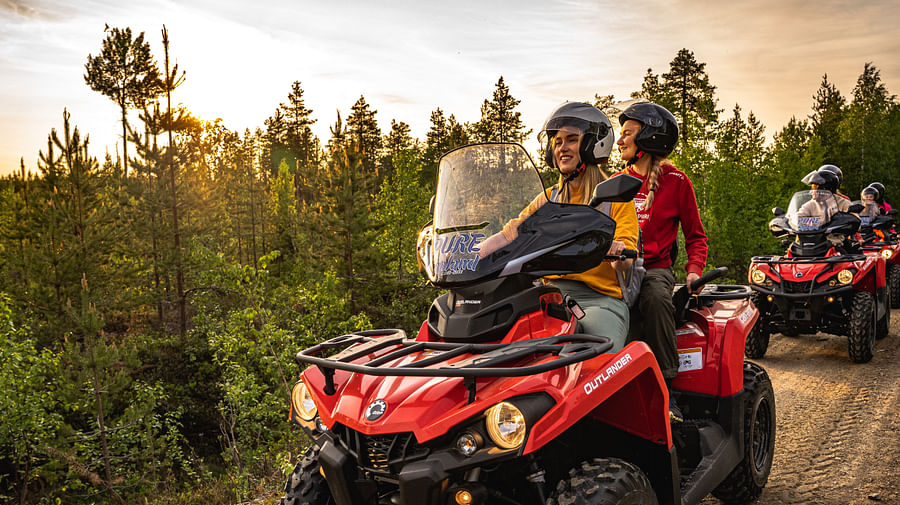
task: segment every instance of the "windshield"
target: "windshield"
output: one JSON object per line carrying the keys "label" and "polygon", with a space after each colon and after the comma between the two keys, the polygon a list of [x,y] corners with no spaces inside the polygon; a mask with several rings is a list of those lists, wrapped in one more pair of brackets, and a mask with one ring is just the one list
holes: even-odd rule
{"label": "windshield", "polygon": [[833,195],[830,191],[819,189],[811,189],[803,191],[796,192],[791,199],[786,216],[789,226],[796,231],[812,231],[820,229],[830,222],[831,218],[838,210],[838,206]]}
{"label": "windshield", "polygon": [[486,238],[500,231],[507,222],[518,217],[520,212],[535,198],[544,192],[541,179],[529,155],[520,145],[496,143],[467,146],[447,153],[440,161],[434,212],[432,247],[425,253],[430,256],[426,262],[432,281],[461,281],[478,277],[474,271],[487,269],[485,263],[493,260],[478,258],[479,244]]}
{"label": "windshield", "polygon": [[880,215],[881,211],[877,204],[874,200],[867,200],[863,201],[854,201],[851,205],[859,204],[864,208],[857,214],[861,222],[861,226],[867,226],[871,225],[872,219]]}

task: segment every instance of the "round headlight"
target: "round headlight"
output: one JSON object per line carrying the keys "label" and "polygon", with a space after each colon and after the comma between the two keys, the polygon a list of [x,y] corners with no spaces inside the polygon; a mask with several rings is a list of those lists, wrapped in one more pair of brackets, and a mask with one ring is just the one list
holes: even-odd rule
{"label": "round headlight", "polygon": [[292,403],[294,410],[302,420],[311,421],[315,418],[317,412],[317,408],[305,384],[301,380],[294,385],[292,392]]}
{"label": "round headlight", "polygon": [[837,277],[838,282],[842,284],[849,284],[853,279],[853,273],[850,269],[845,269],[838,272]]}
{"label": "round headlight", "polygon": [[758,284],[763,284],[766,279],[766,274],[758,269],[755,268],[751,270],[750,275],[751,282]]}
{"label": "round headlight", "polygon": [[526,431],[526,425],[524,416],[520,410],[513,404],[506,402],[502,402],[495,405],[486,411],[486,425],[488,433],[493,442],[501,448],[512,449],[516,448],[522,445],[525,439]]}
{"label": "round headlight", "polygon": [[456,442],[456,447],[458,451],[466,457],[470,457],[475,454],[481,445],[481,437],[474,433],[467,431],[460,435]]}
{"label": "round headlight", "polygon": [[885,260],[889,260],[892,256],[893,254],[893,250],[891,249],[882,249],[881,254],[881,255]]}

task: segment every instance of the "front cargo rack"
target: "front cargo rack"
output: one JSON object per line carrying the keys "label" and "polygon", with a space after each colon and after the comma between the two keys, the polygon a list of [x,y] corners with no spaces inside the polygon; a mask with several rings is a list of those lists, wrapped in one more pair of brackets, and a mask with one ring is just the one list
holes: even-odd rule
{"label": "front cargo rack", "polygon": [[[374,376],[462,377],[469,393],[468,403],[475,401],[475,378],[480,377],[515,377],[538,374],[590,359],[611,350],[613,343],[608,337],[585,334],[573,334],[532,339],[500,344],[487,344],[439,342],[425,342],[409,339],[402,329],[382,329],[356,332],[331,339],[299,352],[296,356],[297,363],[316,365],[325,377],[325,394],[335,395],[334,375],[335,369]],[[438,351],[439,354],[398,366],[381,366],[400,358],[421,351]],[[393,347],[397,349],[364,363],[352,363],[368,355]],[[510,366],[510,364],[527,358],[532,361],[553,358],[533,365]],[[453,363],[446,363],[451,359],[466,354],[478,355]],[[340,348],[340,352],[324,358],[317,355]]]}

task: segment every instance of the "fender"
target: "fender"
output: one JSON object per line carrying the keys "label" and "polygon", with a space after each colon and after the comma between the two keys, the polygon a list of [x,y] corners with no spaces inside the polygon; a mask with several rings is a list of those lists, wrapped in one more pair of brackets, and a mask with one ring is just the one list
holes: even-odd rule
{"label": "fender", "polygon": [[524,454],[538,450],[588,415],[597,420],[658,444],[664,444],[666,448],[672,448],[671,430],[668,418],[668,392],[655,358],[645,342],[632,342],[617,354],[606,354],[583,363],[584,367],[570,397],[556,405],[535,424],[531,432],[538,435],[530,437],[525,446]]}

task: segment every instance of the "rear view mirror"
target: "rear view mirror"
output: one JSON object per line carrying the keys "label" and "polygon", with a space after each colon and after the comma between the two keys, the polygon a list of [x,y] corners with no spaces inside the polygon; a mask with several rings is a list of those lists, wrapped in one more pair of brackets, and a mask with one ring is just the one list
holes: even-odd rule
{"label": "rear view mirror", "polygon": [[772,209],[773,214],[777,217],[781,216],[785,214],[785,212],[782,208],[778,207],[776,207]]}
{"label": "rear view mirror", "polygon": [[626,202],[631,201],[638,192],[643,184],[641,179],[628,175],[622,175],[605,180],[595,187],[592,200],[589,204],[592,208],[603,202]]}

